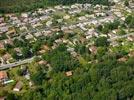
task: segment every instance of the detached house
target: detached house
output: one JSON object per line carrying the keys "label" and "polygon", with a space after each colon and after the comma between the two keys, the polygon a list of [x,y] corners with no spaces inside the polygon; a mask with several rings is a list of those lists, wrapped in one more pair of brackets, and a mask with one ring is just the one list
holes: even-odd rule
{"label": "detached house", "polygon": [[12,58],[10,54],[8,53],[6,53],[6,54],[2,56],[2,58],[4,62],[2,63],[9,63]]}
{"label": "detached house", "polygon": [[68,77],[73,75],[72,71],[67,71],[69,72],[65,72],[65,75]]}
{"label": "detached house", "polygon": [[97,52],[97,47],[95,46],[91,46],[89,49],[91,53],[96,54]]}
{"label": "detached house", "polygon": [[21,81],[17,82],[17,83],[14,88],[13,91],[19,92],[22,88],[23,87],[23,83]]}
{"label": "detached house", "polygon": [[123,62],[127,61],[127,58],[125,57],[120,58],[118,60],[119,62]]}
{"label": "detached house", "polygon": [[0,49],[4,49],[4,43],[2,42],[0,42]]}
{"label": "detached house", "polygon": [[134,41],[134,35],[133,37],[132,35],[128,37],[129,42],[130,41]]}
{"label": "detached house", "polygon": [[3,83],[8,80],[8,76],[6,72],[7,71],[0,71],[0,83],[4,84]]}
{"label": "detached house", "polygon": [[16,35],[16,30],[14,29],[10,30],[6,33],[9,37],[12,37]]}

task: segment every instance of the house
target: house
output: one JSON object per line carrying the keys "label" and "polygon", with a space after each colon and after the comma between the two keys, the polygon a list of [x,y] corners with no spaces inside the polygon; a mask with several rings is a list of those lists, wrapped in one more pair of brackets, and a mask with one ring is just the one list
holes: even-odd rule
{"label": "house", "polygon": [[63,19],[57,19],[58,24],[59,23],[62,23],[63,21]]}
{"label": "house", "polygon": [[29,40],[33,39],[34,38],[32,34],[28,33],[30,34],[26,35],[26,39]]}
{"label": "house", "polygon": [[130,57],[134,57],[134,50],[133,50],[129,52],[128,56]]}
{"label": "house", "polygon": [[58,47],[58,46],[55,42],[51,48],[54,49]]}
{"label": "house", "polygon": [[43,54],[47,51],[45,50],[41,50],[37,52],[39,53],[37,54]]}
{"label": "house", "polygon": [[127,61],[127,58],[126,57],[122,57],[118,59],[119,62],[123,62]]}
{"label": "house", "polygon": [[90,29],[84,34],[89,37],[85,37],[88,39],[94,36],[98,37],[98,33],[93,29]]}
{"label": "house", "polygon": [[91,53],[96,54],[97,52],[97,47],[95,46],[91,46],[89,49]]}
{"label": "house", "polygon": [[6,100],[6,97],[0,97],[0,100]]}
{"label": "house", "polygon": [[9,60],[13,59],[12,58],[12,56],[8,53],[6,53],[6,54],[2,56],[3,61],[6,61],[4,62],[9,63]]}
{"label": "house", "polygon": [[122,13],[120,11],[118,12],[114,12],[115,15],[120,18],[122,17]]}
{"label": "house", "polygon": [[21,17],[27,18],[28,16],[28,14],[27,13],[23,13],[22,12]]}
{"label": "house", "polygon": [[0,49],[4,49],[4,43],[2,42],[0,42]]}
{"label": "house", "polygon": [[58,10],[62,10],[62,6],[60,5],[56,5],[58,6],[53,7]]}
{"label": "house", "polygon": [[70,8],[70,6],[64,5],[62,5],[62,8],[66,10],[69,10]]}
{"label": "house", "polygon": [[59,44],[62,43],[62,39],[57,39],[56,38],[55,43]]}
{"label": "house", "polygon": [[11,37],[15,35],[16,33],[16,31],[13,27],[13,29],[8,31],[6,34]]}
{"label": "house", "polygon": [[128,37],[129,42],[130,41],[134,41],[134,35],[133,37],[132,35]]}
{"label": "house", "polygon": [[74,51],[74,48],[70,47],[69,48],[68,46],[67,51],[72,52]]}
{"label": "house", "polygon": [[64,17],[63,15],[63,19],[68,20],[66,19],[70,19],[70,16],[69,15],[65,15]]}
{"label": "house", "polygon": [[14,48],[15,51],[18,56],[22,56],[22,52],[20,48]]}
{"label": "house", "polygon": [[45,36],[51,36],[52,31],[48,30],[44,30],[43,32],[42,30],[42,34]]}
{"label": "house", "polygon": [[53,28],[51,29],[53,32],[57,32],[61,30],[58,28]]}
{"label": "house", "polygon": [[72,71],[67,71],[69,72],[65,72],[65,75],[68,77],[73,75]]}
{"label": "house", "polygon": [[48,19],[49,18],[51,17],[45,15],[43,16],[41,16],[40,19],[42,21],[44,21]]}
{"label": "house", "polygon": [[113,41],[109,44],[114,47],[119,45],[117,41]]}
{"label": "house", "polygon": [[42,33],[41,32],[38,32],[34,33],[35,38],[36,37],[38,37],[42,36]]}
{"label": "house", "polygon": [[52,21],[47,21],[46,24],[46,26],[50,27],[52,25]]}
{"label": "house", "polygon": [[82,16],[78,18],[80,21],[84,21],[89,20],[84,16]]}
{"label": "house", "polygon": [[17,83],[13,89],[13,91],[19,92],[22,88],[23,87],[23,83],[21,81],[17,82]]}
{"label": "house", "polygon": [[116,3],[117,3],[121,0],[112,0]]}
{"label": "house", "polygon": [[51,50],[50,49],[47,45],[43,45],[42,48],[43,49],[47,51]]}
{"label": "house", "polygon": [[6,23],[0,23],[0,27],[3,27],[7,25]]}
{"label": "house", "polygon": [[14,45],[13,40],[9,39],[8,39],[4,41],[6,45],[7,44]]}
{"label": "house", "polygon": [[70,34],[75,33],[71,30],[64,30],[63,32],[66,34]]}
{"label": "house", "polygon": [[47,61],[42,60],[37,63],[40,65],[46,65],[47,63]]}
{"label": "house", "polygon": [[0,71],[0,82],[2,82],[2,83],[8,80],[8,76],[6,72],[7,71]]}
{"label": "house", "polygon": [[103,17],[106,16],[106,13],[101,12],[101,13],[98,12],[94,14],[98,17],[101,16]]}
{"label": "house", "polygon": [[74,51],[72,51],[71,54],[73,57],[77,57],[79,55]]}
{"label": "house", "polygon": [[30,80],[29,85],[31,88],[33,84]]}
{"label": "house", "polygon": [[27,30],[27,27],[25,26],[23,26],[19,28],[21,32],[22,31]]}
{"label": "house", "polygon": [[42,25],[39,21],[38,23],[32,25],[33,28],[39,27],[43,25],[43,23]]}
{"label": "house", "polygon": [[0,32],[7,32],[8,30],[8,26],[0,26]]}
{"label": "house", "polygon": [[63,31],[68,30],[68,27],[64,26],[62,26],[61,29]]}
{"label": "house", "polygon": [[0,17],[0,23],[4,22],[4,18],[2,17]]}
{"label": "house", "polygon": [[62,39],[63,43],[68,43],[68,40],[67,40],[63,38]]}
{"label": "house", "polygon": [[77,26],[75,25],[70,25],[69,28],[71,30],[75,29]]}

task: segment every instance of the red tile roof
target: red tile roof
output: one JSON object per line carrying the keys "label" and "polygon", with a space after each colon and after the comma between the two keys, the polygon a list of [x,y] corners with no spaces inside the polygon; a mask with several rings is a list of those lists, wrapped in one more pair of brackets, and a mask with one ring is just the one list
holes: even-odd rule
{"label": "red tile roof", "polygon": [[0,80],[8,78],[7,73],[4,71],[0,71]]}

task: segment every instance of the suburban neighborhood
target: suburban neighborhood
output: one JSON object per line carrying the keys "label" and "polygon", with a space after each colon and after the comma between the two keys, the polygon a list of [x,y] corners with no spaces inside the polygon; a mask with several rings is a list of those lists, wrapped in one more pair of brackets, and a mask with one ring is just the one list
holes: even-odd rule
{"label": "suburban neighborhood", "polygon": [[[117,62],[121,63],[126,62],[130,57],[134,62],[134,4],[133,0],[129,0],[129,7],[124,5],[124,2],[120,2],[120,0],[114,0],[115,4],[113,6],[95,5],[89,4],[87,3],[83,4],[63,5],[59,5],[52,7],[43,8],[39,8],[35,11],[19,13],[3,14],[0,15],[0,94],[3,94],[7,90],[11,93],[25,93],[27,89],[36,89],[36,81],[34,82],[32,77],[34,72],[35,73],[43,67],[45,74],[50,74],[48,78],[50,83],[54,79],[51,79],[51,74],[53,71],[53,64],[51,60],[56,58],[49,59],[57,53],[59,49],[61,53],[66,54],[66,52],[63,52],[62,49],[66,48],[67,54],[70,53],[71,57],[66,59],[72,59],[73,61],[78,60],[81,66],[93,64],[97,64],[105,52],[109,53],[114,54],[118,52],[120,53],[116,58]],[[59,69],[64,77],[69,78],[76,74],[74,68],[70,68],[64,69]],[[110,46],[106,49],[105,46]],[[55,67],[56,72],[59,73],[57,70]],[[1,97],[6,98],[1,95],[0,96]],[[126,100],[132,100],[131,98]],[[0,98],[0,100],[5,100],[3,99]],[[48,100],[53,100],[52,98]],[[59,59],[65,59],[64,58]],[[98,59],[95,58],[98,57]]]}

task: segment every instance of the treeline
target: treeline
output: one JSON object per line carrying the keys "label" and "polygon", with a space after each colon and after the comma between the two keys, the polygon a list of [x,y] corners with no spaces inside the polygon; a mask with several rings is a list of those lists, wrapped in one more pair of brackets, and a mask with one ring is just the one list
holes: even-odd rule
{"label": "treeline", "polygon": [[29,11],[34,9],[39,8],[50,6],[52,6],[60,4],[67,5],[77,3],[91,3],[97,5],[95,4],[99,4],[108,5],[109,4],[108,0],[20,0],[22,1],[18,0],[12,0],[14,1],[10,0],[0,0],[0,13],[9,13],[20,12]]}

